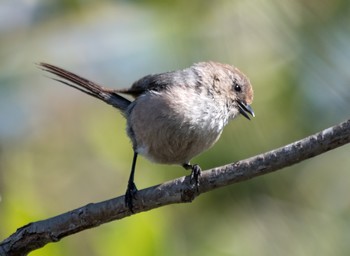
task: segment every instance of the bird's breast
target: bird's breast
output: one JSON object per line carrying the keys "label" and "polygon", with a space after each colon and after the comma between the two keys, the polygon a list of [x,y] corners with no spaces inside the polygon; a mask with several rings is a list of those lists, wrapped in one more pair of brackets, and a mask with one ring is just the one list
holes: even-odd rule
{"label": "bird's breast", "polygon": [[211,147],[219,138],[224,127],[227,123],[226,113],[211,99],[201,98],[194,92],[185,91],[181,93],[148,93],[137,98],[133,104],[128,119],[128,134],[132,141],[134,148],[138,153],[155,162],[169,164],[183,164],[189,162],[190,159]]}

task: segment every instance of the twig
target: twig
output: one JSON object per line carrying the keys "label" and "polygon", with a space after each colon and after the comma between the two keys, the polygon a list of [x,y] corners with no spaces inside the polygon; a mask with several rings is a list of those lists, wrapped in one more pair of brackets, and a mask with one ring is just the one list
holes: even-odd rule
{"label": "twig", "polygon": [[[183,177],[155,186],[138,191],[137,199],[134,203],[134,214],[146,211],[170,204],[190,202],[200,194],[228,185],[246,180],[275,171],[300,162],[346,144],[350,142],[350,119],[344,122],[303,139],[280,148],[241,161],[202,172],[200,179],[200,184],[199,191],[189,183],[189,177]],[[48,219],[31,223],[18,229],[15,233],[0,243],[0,255],[24,255],[51,242],[56,242],[65,237],[86,229],[92,228],[108,222],[126,217],[133,214],[124,206],[124,195],[116,198],[93,204],[93,203]]]}

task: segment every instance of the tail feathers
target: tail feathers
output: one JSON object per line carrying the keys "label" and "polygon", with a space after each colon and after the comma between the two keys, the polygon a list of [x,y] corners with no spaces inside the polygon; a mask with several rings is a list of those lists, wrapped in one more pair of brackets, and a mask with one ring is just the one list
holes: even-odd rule
{"label": "tail feathers", "polygon": [[132,102],[119,95],[113,90],[105,88],[95,83],[68,71],[53,65],[45,63],[38,63],[39,67],[43,70],[53,74],[65,80],[63,80],[56,78],[52,78],[52,79],[74,88],[96,98],[97,98],[117,108],[123,112],[125,112],[128,106]]}

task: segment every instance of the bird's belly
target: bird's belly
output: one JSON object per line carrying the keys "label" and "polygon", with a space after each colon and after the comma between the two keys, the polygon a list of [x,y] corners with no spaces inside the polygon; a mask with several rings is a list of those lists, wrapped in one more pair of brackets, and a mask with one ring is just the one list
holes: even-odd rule
{"label": "bird's belly", "polygon": [[172,164],[182,164],[187,163],[195,156],[211,147],[218,139],[226,122],[219,118],[215,118],[211,112],[199,112],[189,107],[184,103],[177,101],[177,105],[169,104],[169,100],[162,95],[152,95],[147,97],[139,98],[137,102],[133,107],[128,118],[128,134],[131,139],[136,152],[157,163]]}
{"label": "bird's belly", "polygon": [[216,142],[220,135],[221,134],[207,134],[204,138],[202,135],[198,136],[197,134],[192,133],[187,135],[186,137],[185,132],[177,130],[177,132],[173,132],[157,134],[152,135],[158,139],[145,142],[147,141],[141,139],[141,143],[137,146],[137,152],[143,155],[150,160],[158,163],[169,164],[181,164],[187,163],[194,157],[204,151],[208,149]]}

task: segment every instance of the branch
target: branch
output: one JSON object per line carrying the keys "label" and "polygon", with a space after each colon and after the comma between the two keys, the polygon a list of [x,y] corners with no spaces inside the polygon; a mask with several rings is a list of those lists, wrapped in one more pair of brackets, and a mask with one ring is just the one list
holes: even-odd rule
{"label": "branch", "polygon": [[200,186],[198,191],[190,184],[188,176],[179,178],[148,188],[138,191],[137,198],[134,203],[134,213],[132,213],[124,206],[124,196],[119,197],[98,203],[93,203],[48,219],[31,223],[18,229],[15,233],[0,243],[0,255],[24,255],[51,242],[56,242],[65,237],[86,229],[92,228],[111,221],[121,219],[137,213],[146,211],[170,204],[190,202],[195,199],[198,195],[215,189],[246,180],[275,171],[300,162],[346,144],[350,142],[350,119],[344,122],[308,137],[285,146],[241,161],[212,169],[202,172],[200,179]]}

